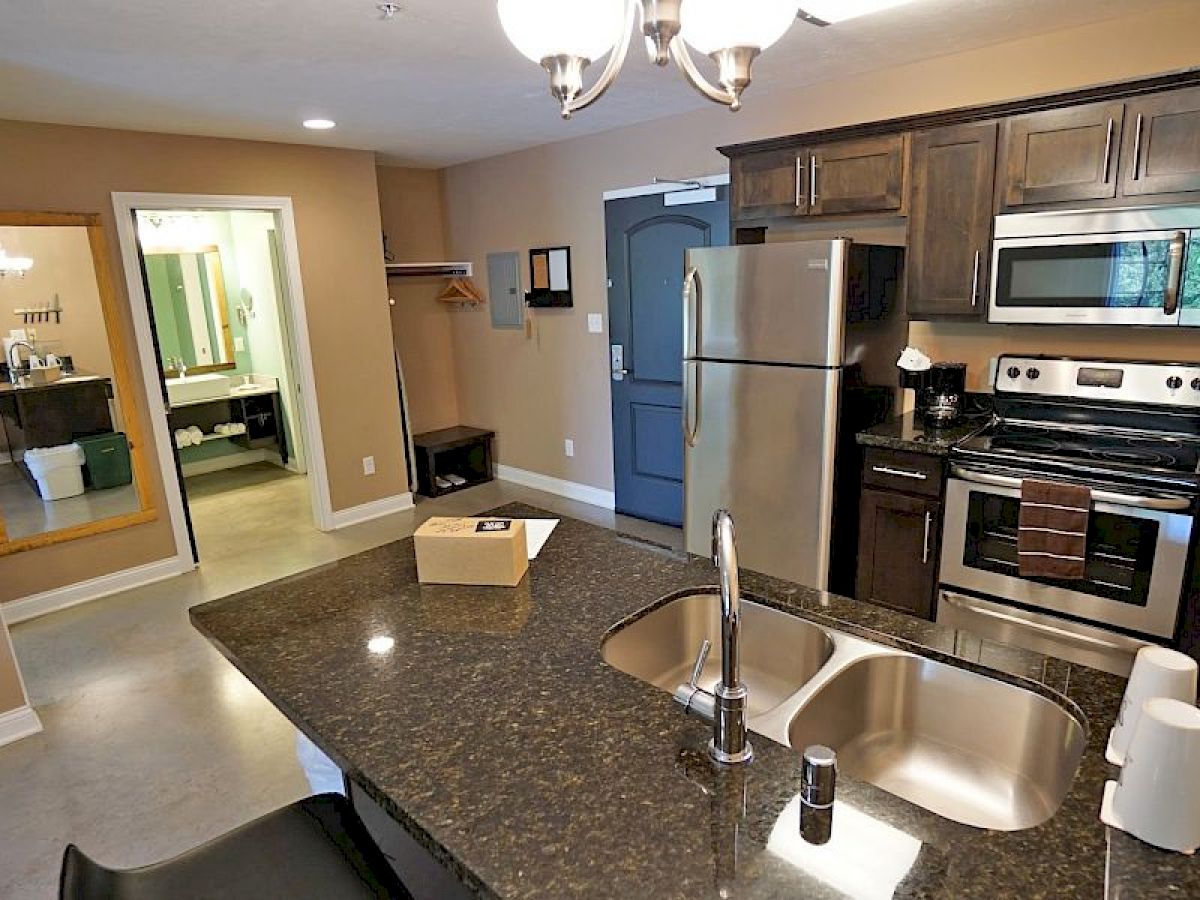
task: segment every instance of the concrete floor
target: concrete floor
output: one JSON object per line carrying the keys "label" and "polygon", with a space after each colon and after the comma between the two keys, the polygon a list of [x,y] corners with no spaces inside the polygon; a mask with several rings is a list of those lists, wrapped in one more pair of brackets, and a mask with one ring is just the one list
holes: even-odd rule
{"label": "concrete floor", "polygon": [[131,485],[103,490],[89,490],[78,496],[51,501],[43,501],[38,491],[21,473],[15,463],[0,464],[0,512],[10,538],[19,538],[67,528],[138,511],[140,504],[135,485]]}
{"label": "concrete floor", "polygon": [[418,505],[418,509],[325,535],[312,527],[306,479],[266,466],[233,470],[189,480],[188,489],[203,564],[197,572],[15,626],[12,638],[45,732],[0,749],[0,899],[31,900],[55,897],[60,859],[65,844],[72,841],[102,863],[126,868],[164,859],[310,793],[295,754],[295,732],[285,718],[190,626],[186,610],[191,606],[405,537],[430,515],[472,515],[515,499],[677,547],[679,530],[623,518],[608,511],[498,481]]}

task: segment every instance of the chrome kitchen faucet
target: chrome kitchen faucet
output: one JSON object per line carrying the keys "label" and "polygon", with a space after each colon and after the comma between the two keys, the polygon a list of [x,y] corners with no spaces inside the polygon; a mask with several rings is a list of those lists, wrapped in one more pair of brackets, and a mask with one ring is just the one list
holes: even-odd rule
{"label": "chrome kitchen faucet", "polygon": [[734,523],[728,510],[720,509],[713,515],[712,558],[719,571],[721,606],[721,630],[722,650],[721,679],[711,693],[697,684],[711,648],[711,641],[703,640],[690,680],[676,688],[674,696],[687,712],[713,723],[713,738],[709,745],[709,754],[715,761],[725,764],[747,763],[753,758],[753,750],[747,738],[746,712],[748,693],[740,678],[740,591]]}

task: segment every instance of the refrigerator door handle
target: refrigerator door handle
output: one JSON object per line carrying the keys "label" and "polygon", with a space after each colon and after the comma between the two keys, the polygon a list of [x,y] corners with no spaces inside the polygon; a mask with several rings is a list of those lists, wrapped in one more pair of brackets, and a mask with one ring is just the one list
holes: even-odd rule
{"label": "refrigerator door handle", "polygon": [[688,447],[696,447],[700,423],[700,409],[699,400],[701,381],[700,362],[687,360],[684,363],[684,404],[683,425],[685,441]]}
{"label": "refrigerator door handle", "polygon": [[[683,285],[684,329],[684,349],[683,354],[685,358],[692,358],[699,355],[700,347],[700,339],[702,287],[697,267],[688,267]],[[693,295],[695,299],[693,307]]]}

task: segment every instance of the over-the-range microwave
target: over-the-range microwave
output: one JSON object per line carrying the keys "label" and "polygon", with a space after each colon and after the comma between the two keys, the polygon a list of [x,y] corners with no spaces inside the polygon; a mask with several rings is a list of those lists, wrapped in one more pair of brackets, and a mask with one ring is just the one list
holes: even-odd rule
{"label": "over-the-range microwave", "polygon": [[1200,205],[1010,214],[995,217],[988,321],[995,323],[1200,326]]}

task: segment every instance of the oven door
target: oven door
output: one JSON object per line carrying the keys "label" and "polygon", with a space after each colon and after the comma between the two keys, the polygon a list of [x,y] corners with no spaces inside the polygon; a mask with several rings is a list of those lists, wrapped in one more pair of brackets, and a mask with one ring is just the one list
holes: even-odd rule
{"label": "oven door", "polygon": [[1135,232],[1010,237],[994,240],[989,316],[990,322],[1158,325],[1179,325],[1186,300],[1184,277],[1190,232],[1182,230],[1150,230]]}
{"label": "oven door", "polygon": [[1190,500],[1184,496],[1115,494],[1116,488],[1094,489],[1089,529],[1085,578],[1078,581],[1020,577],[1017,560],[1017,528],[1020,504],[1020,478],[956,465],[948,484],[941,569],[942,585],[987,595],[1035,610],[1045,610],[1104,627],[1114,627],[1161,638],[1173,636],[1184,583],[1194,519]]}

